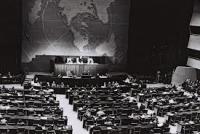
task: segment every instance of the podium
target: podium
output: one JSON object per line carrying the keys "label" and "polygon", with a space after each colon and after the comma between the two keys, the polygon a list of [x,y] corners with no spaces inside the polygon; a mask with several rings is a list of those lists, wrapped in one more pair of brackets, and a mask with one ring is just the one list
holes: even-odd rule
{"label": "podium", "polygon": [[54,70],[55,74],[59,74],[66,75],[69,73],[72,73],[73,75],[80,76],[85,72],[89,72],[90,74],[94,74],[106,72],[106,69],[110,66],[106,64],[55,64],[54,66]]}

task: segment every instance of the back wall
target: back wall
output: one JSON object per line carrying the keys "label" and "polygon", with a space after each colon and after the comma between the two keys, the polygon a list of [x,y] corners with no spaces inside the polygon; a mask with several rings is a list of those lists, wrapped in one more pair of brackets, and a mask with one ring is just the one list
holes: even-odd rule
{"label": "back wall", "polygon": [[126,62],[128,42],[129,11],[129,0],[23,0],[23,30],[22,53],[22,62],[29,62],[37,55],[56,55],[89,56],[109,56],[114,57],[113,64],[125,64]]}

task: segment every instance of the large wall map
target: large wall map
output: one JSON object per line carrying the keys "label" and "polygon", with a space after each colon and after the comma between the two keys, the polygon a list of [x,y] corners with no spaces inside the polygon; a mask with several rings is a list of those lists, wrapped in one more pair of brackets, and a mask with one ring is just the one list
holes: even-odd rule
{"label": "large wall map", "polygon": [[118,64],[122,64],[126,63],[127,50],[128,44],[129,6],[130,5],[129,0],[23,0],[23,29],[22,62],[29,62],[37,55],[73,55],[80,56],[78,55],[95,56],[110,56],[114,58],[113,63]]}

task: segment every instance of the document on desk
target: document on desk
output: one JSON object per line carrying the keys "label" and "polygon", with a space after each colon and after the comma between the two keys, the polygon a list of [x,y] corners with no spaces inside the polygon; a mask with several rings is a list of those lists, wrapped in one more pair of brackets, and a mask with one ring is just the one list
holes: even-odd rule
{"label": "document on desk", "polygon": [[47,117],[42,117],[39,119],[46,120],[47,120]]}

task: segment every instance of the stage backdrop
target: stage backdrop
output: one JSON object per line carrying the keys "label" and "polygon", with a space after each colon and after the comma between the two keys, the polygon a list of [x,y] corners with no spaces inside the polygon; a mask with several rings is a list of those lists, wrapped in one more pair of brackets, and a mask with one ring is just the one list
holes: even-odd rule
{"label": "stage backdrop", "polygon": [[87,56],[113,56],[115,60],[112,62],[116,64],[126,63],[128,40],[129,4],[130,0],[23,0],[23,34],[22,57],[22,62],[28,62],[32,60],[36,55],[67,55],[80,56],[78,55]]}

